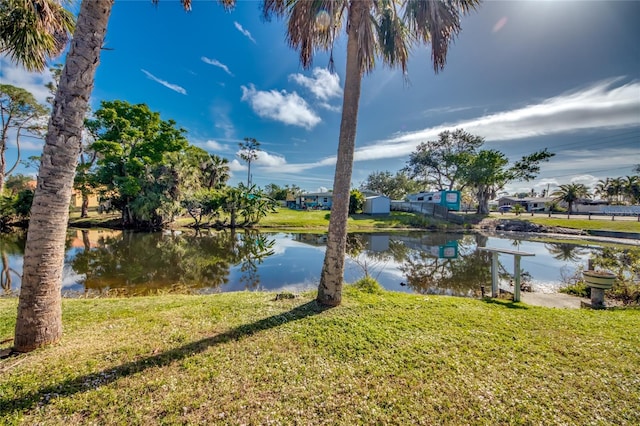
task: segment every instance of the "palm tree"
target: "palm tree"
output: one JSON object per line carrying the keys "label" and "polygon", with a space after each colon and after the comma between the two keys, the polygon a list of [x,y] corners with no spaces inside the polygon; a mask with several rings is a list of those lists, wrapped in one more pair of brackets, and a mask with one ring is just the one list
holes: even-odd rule
{"label": "palm tree", "polygon": [[[85,0],[81,3],[77,24],[54,101],[41,161],[36,189],[33,202],[25,251],[23,273],[13,349],[24,353],[55,342],[62,336],[61,305],[61,279],[69,206],[79,152],[85,113],[91,93],[110,14],[114,0]],[[47,52],[47,46],[44,42],[25,57],[13,55],[12,59],[28,67],[29,61],[37,59],[38,52]],[[2,48],[10,51],[6,44],[11,48],[18,49],[16,38],[2,36]],[[180,0],[186,10],[190,10],[191,0]],[[219,0],[224,6],[231,7],[234,0]]]}
{"label": "palm tree", "polygon": [[594,194],[599,196],[600,198],[605,199],[608,201],[611,201],[610,184],[610,178],[606,178],[605,180],[599,180],[595,186],[594,190]]}
{"label": "palm tree", "polygon": [[209,154],[209,160],[202,166],[201,171],[204,178],[204,183],[207,189],[218,189],[225,185],[229,178],[229,170],[228,159],[220,157],[214,154]]}
{"label": "palm tree", "polygon": [[640,176],[626,176],[623,180],[623,189],[624,199],[628,200],[629,204],[634,204],[640,201]]}
{"label": "palm tree", "polygon": [[406,74],[410,48],[417,43],[431,43],[433,68],[437,72],[445,66],[448,46],[461,29],[460,16],[479,4],[480,0],[332,0],[318,1],[296,0],[263,0],[263,13],[266,19],[271,16],[286,17],[288,21],[287,40],[290,46],[298,50],[303,68],[311,67],[314,50],[331,50],[342,27],[346,23],[347,51],[343,104],[333,191],[333,200],[328,239],[317,299],[322,305],[335,306],[340,305],[345,258],[348,212],[358,113],[362,76],[375,68],[376,56],[380,56],[383,62],[392,67],[399,66]]}
{"label": "palm tree", "polygon": [[615,201],[618,205],[621,201],[621,197],[623,193],[624,183],[622,178],[618,177],[619,178],[614,178],[610,180],[610,192],[613,197],[615,197]]}
{"label": "palm tree", "polygon": [[574,183],[570,184],[560,185],[559,189],[558,189],[551,194],[555,201],[566,202],[568,205],[568,213],[572,213],[572,207],[575,202],[581,199],[589,198],[591,197],[588,188],[583,184],[579,184]]}
{"label": "palm tree", "polygon": [[14,62],[22,64],[28,71],[44,71],[48,58],[53,58],[59,56],[66,46],[75,25],[74,17],[72,13],[64,8],[61,0],[3,0],[0,4],[0,53],[6,53]]}

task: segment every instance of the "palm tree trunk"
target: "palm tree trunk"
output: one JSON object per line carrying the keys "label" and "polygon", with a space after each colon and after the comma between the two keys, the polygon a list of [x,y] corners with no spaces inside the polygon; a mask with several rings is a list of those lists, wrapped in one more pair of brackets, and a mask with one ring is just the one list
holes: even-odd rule
{"label": "palm tree trunk", "polygon": [[41,162],[37,184],[32,207],[24,258],[23,275],[19,300],[17,320],[15,329],[14,350],[25,352],[59,341],[62,334],[61,305],[61,282],[69,207],[78,156],[80,152],[83,123],[94,81],[95,73],[110,14],[114,0],[86,0],[82,2],[75,32],[62,74],[54,102]]}
{"label": "palm tree trunk", "polygon": [[320,304],[328,306],[338,306],[341,302],[345,258],[347,231],[347,224],[352,173],[358,112],[361,89],[362,73],[359,62],[358,36],[357,29],[364,13],[358,9],[367,7],[367,2],[353,1],[349,13],[349,20],[347,52],[347,64],[346,68],[342,114],[333,191],[333,200],[330,218],[327,246],[318,291],[317,300]]}
{"label": "palm tree trunk", "polygon": [[83,192],[82,195],[81,215],[81,218],[87,218],[88,216],[89,198],[88,194],[87,194]]}

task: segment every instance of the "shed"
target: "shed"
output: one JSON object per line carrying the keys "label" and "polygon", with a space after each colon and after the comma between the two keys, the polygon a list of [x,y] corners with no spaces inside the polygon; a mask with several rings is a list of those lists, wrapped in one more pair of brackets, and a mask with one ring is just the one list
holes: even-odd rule
{"label": "shed", "polygon": [[386,215],[390,214],[390,198],[386,196],[382,195],[367,197],[364,204],[363,209],[363,213],[373,215],[378,214],[382,214]]}

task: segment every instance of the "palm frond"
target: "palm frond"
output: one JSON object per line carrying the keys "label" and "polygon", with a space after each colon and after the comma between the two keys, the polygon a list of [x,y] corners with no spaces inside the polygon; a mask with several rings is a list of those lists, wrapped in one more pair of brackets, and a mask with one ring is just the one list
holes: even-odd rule
{"label": "palm frond", "polygon": [[60,1],[52,0],[5,0],[0,3],[0,52],[7,53],[13,62],[20,64],[30,71],[41,71],[45,69],[48,59],[59,56],[66,46],[75,27],[75,19],[72,13],[64,8]]}
{"label": "palm frond", "polygon": [[414,33],[425,43],[432,43],[432,60],[435,72],[442,70],[445,64],[449,45],[461,30],[460,21],[461,15],[473,9],[479,4],[481,0],[406,0],[405,5],[405,19],[410,30]]}
{"label": "palm frond", "polygon": [[301,63],[305,69],[311,67],[313,60],[313,56],[316,50],[331,50],[336,39],[342,27],[342,18],[347,2],[343,0],[290,1],[285,2],[278,0],[268,0],[265,4],[264,13],[288,17],[287,41],[291,48],[299,50]]}
{"label": "palm frond", "polygon": [[409,54],[409,46],[411,39],[409,31],[397,12],[396,3],[389,0],[384,0],[376,3],[377,15],[375,22],[377,33],[377,44],[384,61],[391,67],[400,66],[406,76]]}

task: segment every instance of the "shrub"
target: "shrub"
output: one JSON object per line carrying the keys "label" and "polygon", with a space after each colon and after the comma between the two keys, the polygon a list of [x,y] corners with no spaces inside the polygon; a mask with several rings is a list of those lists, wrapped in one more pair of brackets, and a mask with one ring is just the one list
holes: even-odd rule
{"label": "shrub", "polygon": [[379,294],[384,292],[384,288],[373,278],[369,276],[365,276],[352,284],[353,287],[361,291],[368,293],[375,294]]}

